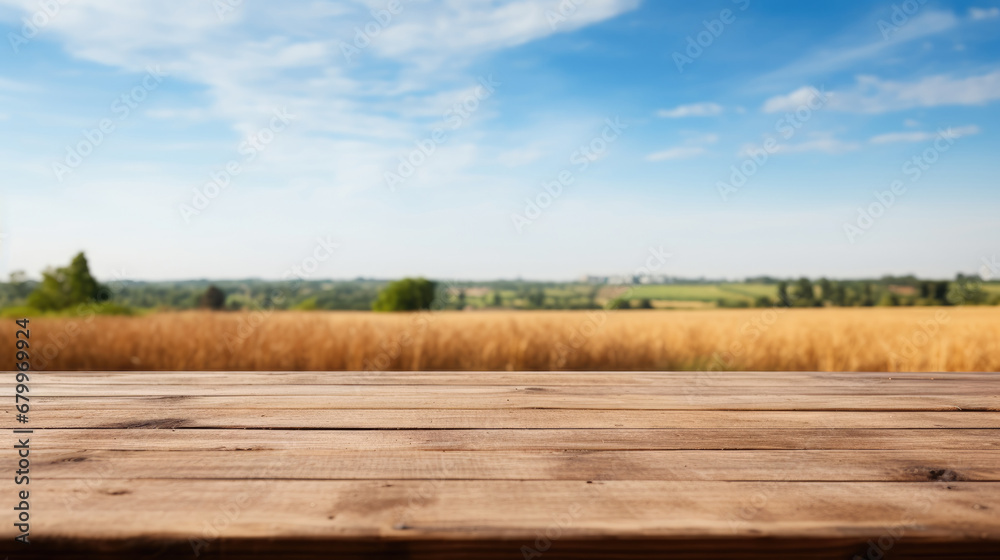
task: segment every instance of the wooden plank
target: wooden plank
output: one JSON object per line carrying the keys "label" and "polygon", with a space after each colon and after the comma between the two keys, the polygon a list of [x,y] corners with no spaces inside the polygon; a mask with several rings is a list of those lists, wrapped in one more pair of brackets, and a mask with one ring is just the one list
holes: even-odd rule
{"label": "wooden plank", "polygon": [[32,385],[62,385],[84,382],[91,383],[95,387],[124,384],[195,385],[227,384],[236,385],[358,385],[510,385],[515,386],[568,385],[591,386],[616,385],[656,385],[676,383],[703,386],[783,385],[790,381],[807,382],[811,386],[840,385],[847,382],[856,385],[888,384],[897,381],[906,381],[928,383],[967,381],[998,383],[1000,373],[955,373],[814,372],[740,372],[718,371],[692,372],[575,372],[565,371],[543,372],[335,372],[33,372]]}
{"label": "wooden plank", "polygon": [[[893,483],[737,482],[574,481],[467,481],[111,480],[97,481],[49,480],[32,505],[41,512],[32,529],[45,538],[120,541],[131,539],[170,539],[186,541],[193,535],[227,539],[232,546],[262,538],[301,540],[326,539],[324,548],[334,553],[338,539],[365,538],[422,540],[437,539],[492,539],[513,541],[503,557],[514,557],[523,545],[531,545],[545,528],[559,527],[558,538],[755,539],[848,539],[859,546],[895,527],[905,527],[906,540],[977,544],[983,550],[1000,542],[1000,522],[995,509],[1000,500],[1000,484],[988,482]],[[14,528],[6,523],[0,530],[4,543],[13,543]]]}
{"label": "wooden plank", "polygon": [[[803,428],[838,429],[922,429],[943,428],[1000,429],[1000,416],[994,412],[862,411],[756,411],[752,412],[689,410],[685,411],[560,409],[465,409],[428,411],[419,409],[240,409],[235,407],[194,409],[178,407],[172,399],[156,399],[137,404],[133,400],[111,402],[105,407],[92,405],[86,408],[74,406],[76,399],[53,400],[31,418],[31,428],[87,428],[91,429],[146,428],[385,429],[593,429],[682,429],[739,428],[749,430]],[[4,406],[0,426],[6,429],[26,427],[13,421],[14,409]]]}
{"label": "wooden plank", "polygon": [[[540,391],[485,387],[456,387],[445,390],[419,392],[376,390],[372,387],[358,386],[355,394],[319,396],[213,396],[163,395],[163,399],[170,399],[172,408],[199,411],[224,408],[249,409],[340,409],[403,408],[432,410],[535,408],[628,410],[733,410],[762,411],[771,410],[866,411],[1000,411],[1000,394],[950,395],[939,391],[930,396],[902,395],[820,395],[770,394],[746,391],[739,394],[703,395],[696,391],[689,394],[618,394],[608,390],[594,394],[565,387]],[[150,405],[162,397],[116,396],[109,392],[107,397],[52,397],[33,394],[32,403],[47,410],[60,403],[79,409],[110,410]],[[427,387],[406,387],[406,389],[427,389]],[[4,410],[11,410],[9,403]]]}
{"label": "wooden plank", "polygon": [[[854,374],[709,372],[459,373],[99,373],[32,375],[32,544],[27,555],[13,546],[13,525],[1,528],[0,551],[16,557],[191,557],[193,537],[200,557],[233,558],[251,555],[287,558],[325,557],[520,558],[547,531],[558,530],[541,558],[714,558],[731,553],[750,558],[796,557],[839,558],[868,557],[869,542],[892,536],[895,557],[983,557],[1000,549],[1000,414],[1000,377],[988,374]],[[10,402],[0,407],[8,427],[19,428]],[[15,456],[0,457],[0,467],[13,471]]]}
{"label": "wooden plank", "polygon": [[[53,479],[171,479],[194,480],[210,479],[407,480],[576,480],[711,481],[900,482],[967,481],[1000,482],[1000,451],[934,450],[903,451],[895,450],[778,450],[570,451],[505,449],[485,451],[437,451],[377,448],[369,451],[355,447],[342,448],[332,441],[327,449],[268,449],[248,448],[238,451],[116,451],[98,450],[37,452],[34,482],[44,488]],[[17,457],[0,457],[0,467],[11,473],[17,470]]]}
{"label": "wooden plank", "polygon": [[312,450],[352,450],[360,452],[395,450],[499,451],[592,450],[984,450],[1000,450],[1000,429],[915,429],[737,428],[638,429],[533,429],[421,430],[405,429],[383,430],[331,430],[115,429],[61,429],[40,431],[31,449],[43,451],[153,450],[161,451]]}
{"label": "wooden plank", "polygon": [[[334,540],[319,538],[250,538],[184,539],[179,538],[133,539],[110,541],[97,539],[33,540],[32,548],[17,550],[17,560],[99,558],[103,560],[120,560],[180,558],[188,559],[229,560],[248,558],[294,560],[334,559],[342,560],[405,559],[420,560],[446,560],[534,558],[542,556],[547,560],[664,560],[717,560],[721,558],[736,558],[748,560],[773,560],[777,558],[807,558],[813,560],[842,560],[856,558],[881,558],[874,536],[865,542],[858,536],[844,536],[833,538],[776,538],[770,537],[726,538],[720,537],[659,539],[644,537],[627,539],[569,536],[551,540],[540,533],[537,544],[521,539],[411,539],[392,537],[351,538]],[[891,560],[926,560],[936,558],[972,560],[996,560],[996,543],[988,540],[948,540],[938,537],[912,537],[903,527],[890,527],[878,538],[891,547]],[[545,553],[537,554],[544,547]]]}
{"label": "wooden plank", "polygon": [[407,397],[426,398],[448,396],[480,398],[491,395],[498,396],[546,393],[556,396],[575,396],[584,397],[637,395],[650,396],[741,396],[749,394],[764,397],[791,396],[922,396],[932,393],[936,395],[971,397],[1000,395],[1000,382],[960,381],[919,381],[903,380],[864,385],[845,380],[833,383],[803,385],[801,381],[789,380],[781,384],[772,383],[763,385],[749,383],[703,386],[692,383],[673,383],[638,385],[460,385],[456,386],[434,385],[350,385],[316,384],[311,385],[211,384],[190,385],[155,383],[133,384],[116,384],[110,388],[93,382],[81,382],[32,386],[32,395],[38,397],[99,397],[111,394],[118,397],[135,396],[265,396],[269,397],[300,396],[371,396],[389,393],[397,398]]}

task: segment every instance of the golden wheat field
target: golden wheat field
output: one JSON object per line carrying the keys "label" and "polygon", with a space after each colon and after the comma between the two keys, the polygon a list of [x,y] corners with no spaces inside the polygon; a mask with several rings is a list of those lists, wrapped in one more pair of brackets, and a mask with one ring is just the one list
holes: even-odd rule
{"label": "golden wheat field", "polygon": [[[395,314],[352,312],[193,312],[159,313],[141,317],[39,318],[30,322],[32,368],[39,370],[626,370],[699,370],[703,369],[853,371],[1000,371],[1000,309],[987,307],[923,308],[771,309],[680,311],[561,311],[435,312]],[[1,350],[9,364],[14,361],[14,321],[3,321],[8,342]]]}

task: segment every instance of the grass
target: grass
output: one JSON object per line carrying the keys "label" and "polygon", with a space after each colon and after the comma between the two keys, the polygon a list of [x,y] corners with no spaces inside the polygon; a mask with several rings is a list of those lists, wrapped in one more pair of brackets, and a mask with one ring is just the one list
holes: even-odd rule
{"label": "grass", "polygon": [[148,314],[151,310],[142,310],[116,304],[110,303],[88,304],[57,311],[42,311],[29,306],[13,306],[0,309],[0,318],[7,319],[19,319],[24,317],[71,318],[79,318],[94,315],[125,316]]}
{"label": "grass", "polygon": [[[32,368],[52,370],[674,370],[697,369],[851,371],[1000,371],[1000,309],[994,307],[918,308],[748,309],[744,310],[650,311],[445,312],[408,314],[379,314],[359,312],[194,312],[156,313],[140,317],[103,316],[30,318]],[[13,343],[0,346],[0,354],[9,364],[15,360]],[[0,328],[8,341],[14,340],[14,321],[6,320]]]}
{"label": "grass", "polygon": [[763,296],[775,297],[777,293],[776,286],[763,284],[667,284],[663,285],[642,285],[635,287],[630,296],[633,299],[643,299],[678,301],[693,301],[714,302],[720,299],[732,301],[752,302],[756,297]]}

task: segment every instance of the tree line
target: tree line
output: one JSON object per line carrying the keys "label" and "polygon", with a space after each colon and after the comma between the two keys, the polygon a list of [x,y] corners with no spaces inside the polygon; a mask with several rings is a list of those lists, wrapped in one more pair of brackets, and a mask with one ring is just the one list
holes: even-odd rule
{"label": "tree line", "polygon": [[[223,281],[194,280],[175,282],[146,282],[120,281],[104,286],[92,276],[86,256],[79,252],[66,267],[45,269],[40,281],[29,280],[23,272],[13,272],[8,283],[0,283],[0,307],[5,314],[64,313],[82,309],[91,314],[130,314],[140,310],[250,310],[254,309],[410,311],[428,309],[502,308],[507,309],[653,309],[654,299],[601,298],[602,285],[571,283],[509,281],[441,284],[424,278],[406,278],[390,282],[363,278],[345,281],[324,280],[285,282],[259,280]],[[886,277],[876,280],[837,280],[800,278],[796,280],[758,279],[754,285],[773,286],[773,295],[756,295],[738,288],[739,284],[720,285],[720,289],[734,292],[734,298],[716,300],[717,307],[820,307],[1000,304],[1000,292],[989,292],[979,278],[960,274],[953,280],[923,280],[912,276]]]}

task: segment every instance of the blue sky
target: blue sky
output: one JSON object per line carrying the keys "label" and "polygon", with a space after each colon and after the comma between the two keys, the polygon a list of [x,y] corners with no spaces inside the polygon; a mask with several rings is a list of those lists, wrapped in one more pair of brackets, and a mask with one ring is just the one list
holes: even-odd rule
{"label": "blue sky", "polygon": [[0,273],[23,269],[34,275],[84,249],[101,279],[279,278],[333,238],[338,247],[309,273],[313,278],[390,277],[573,279],[583,274],[628,274],[643,266],[652,248],[672,255],[658,273],[683,276],[736,277],[761,274],[849,277],[912,273],[940,277],[973,270],[1000,251],[1000,190],[997,186],[1000,110],[1000,2],[804,2],[747,0],[688,3],[629,0],[547,1],[321,1],[274,3],[250,0],[191,0],[157,4],[102,0],[1,0],[0,76]]}

